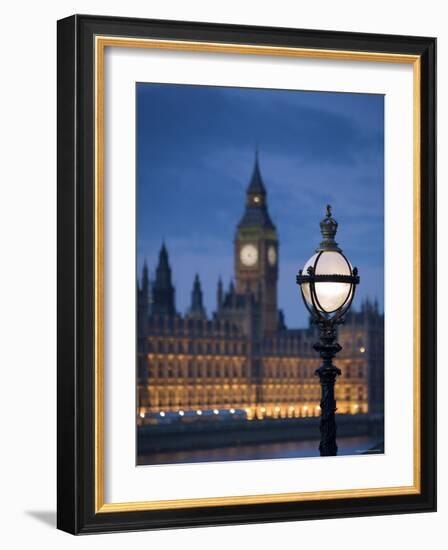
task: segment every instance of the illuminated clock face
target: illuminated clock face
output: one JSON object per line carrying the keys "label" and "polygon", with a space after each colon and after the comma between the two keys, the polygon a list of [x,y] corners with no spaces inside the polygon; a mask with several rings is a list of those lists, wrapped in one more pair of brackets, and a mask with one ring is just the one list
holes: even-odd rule
{"label": "illuminated clock face", "polygon": [[252,267],[252,266],[256,265],[258,258],[258,251],[256,247],[252,244],[246,244],[241,248],[240,253],[240,257],[242,264],[248,267]]}
{"label": "illuminated clock face", "polygon": [[268,261],[271,266],[274,266],[276,262],[277,256],[276,252],[275,247],[271,245],[268,249]]}

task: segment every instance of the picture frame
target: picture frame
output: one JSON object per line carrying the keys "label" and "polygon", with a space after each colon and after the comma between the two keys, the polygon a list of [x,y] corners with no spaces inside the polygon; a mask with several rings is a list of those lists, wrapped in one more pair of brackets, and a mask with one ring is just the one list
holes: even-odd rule
{"label": "picture frame", "polygon": [[[57,525],[59,529],[74,534],[331,518],[436,511],[436,192],[436,42],[434,38],[246,26],[75,15],[58,22],[58,417]],[[110,502],[105,498],[105,428],[104,375],[105,275],[104,250],[108,245],[104,222],[108,188],[105,184],[104,147],[107,111],[104,100],[106,75],[105,52],[109,48],[192,52],[222,55],[268,56],[273,59],[294,58],[330,61],[411,65],[413,82],[413,167],[413,244],[413,402],[413,484],[399,486],[296,492],[205,498],[153,500]],[[396,278],[406,277],[406,273],[395,273]]]}

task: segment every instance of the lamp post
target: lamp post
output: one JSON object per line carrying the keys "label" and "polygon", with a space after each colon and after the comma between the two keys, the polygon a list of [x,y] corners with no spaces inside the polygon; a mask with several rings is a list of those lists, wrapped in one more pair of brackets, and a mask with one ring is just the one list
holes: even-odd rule
{"label": "lamp post", "polygon": [[335,411],[336,405],[334,390],[336,377],[342,373],[333,363],[333,358],[342,348],[336,341],[336,330],[338,325],[343,323],[345,315],[351,306],[359,279],[357,267],[353,268],[348,260],[344,255],[335,240],[338,224],[336,220],[332,217],[331,206],[327,205],[326,217],[320,222],[321,233],[323,238],[315,253],[306,263],[303,269],[297,274],[297,283],[300,287],[302,297],[306,307],[310,314],[312,322],[319,327],[320,341],[313,346],[323,360],[322,364],[314,373],[319,376],[321,387],[321,400],[320,404],[321,412],[320,428],[321,438],[319,448],[321,456],[337,456]]}

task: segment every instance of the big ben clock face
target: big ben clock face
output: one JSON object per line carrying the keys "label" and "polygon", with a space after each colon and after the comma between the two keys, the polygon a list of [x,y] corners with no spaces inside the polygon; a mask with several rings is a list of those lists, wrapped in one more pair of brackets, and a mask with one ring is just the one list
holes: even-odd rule
{"label": "big ben clock face", "polygon": [[276,263],[277,255],[275,247],[271,245],[268,249],[268,261],[271,266],[274,266]]}
{"label": "big ben clock face", "polygon": [[240,260],[244,266],[251,267],[257,264],[258,258],[258,251],[256,247],[252,244],[246,244],[241,248],[240,253]]}

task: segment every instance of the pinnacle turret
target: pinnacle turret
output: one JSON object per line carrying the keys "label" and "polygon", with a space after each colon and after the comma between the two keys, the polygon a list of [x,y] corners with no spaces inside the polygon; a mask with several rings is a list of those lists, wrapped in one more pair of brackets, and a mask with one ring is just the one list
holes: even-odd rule
{"label": "pinnacle turret", "polygon": [[206,312],[203,303],[203,294],[200,281],[198,274],[196,274],[194,280],[193,287],[191,295],[191,305],[187,315],[188,318],[193,319],[206,319]]}
{"label": "pinnacle turret", "polygon": [[221,307],[223,303],[224,294],[223,291],[223,283],[221,278],[220,276],[218,280],[217,291],[217,309],[219,310]]}
{"label": "pinnacle turret", "polygon": [[176,313],[175,309],[174,290],[171,277],[171,269],[169,263],[168,253],[165,244],[163,242],[159,255],[159,262],[156,271],[156,276],[152,291],[152,313],[159,315],[167,315],[172,316]]}

